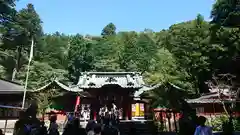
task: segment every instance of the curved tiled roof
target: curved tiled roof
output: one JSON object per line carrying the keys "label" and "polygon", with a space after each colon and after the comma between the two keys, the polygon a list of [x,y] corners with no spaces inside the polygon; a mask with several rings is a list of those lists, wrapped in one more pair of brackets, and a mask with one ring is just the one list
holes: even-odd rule
{"label": "curved tiled roof", "polygon": [[123,88],[131,88],[136,89],[135,94],[134,92],[134,97],[140,97],[141,94],[146,91],[154,89],[160,86],[162,84],[160,83],[153,86],[147,86],[144,82],[142,76],[139,72],[82,72],[80,77],[79,78],[79,82],[78,80],[77,86],[82,89],[95,88],[101,88],[101,87],[114,84],[115,85],[117,85]]}
{"label": "curved tiled roof", "polygon": [[[155,85],[151,86],[147,86],[144,82],[142,76],[139,72],[82,72],[78,82],[76,85],[67,86],[57,80],[55,80],[40,88],[32,91],[33,92],[39,91],[45,89],[50,86],[54,84],[58,86],[62,89],[67,91],[74,92],[82,94],[87,94],[87,93],[83,91],[87,91],[87,89],[95,88],[99,88],[110,85],[117,85],[123,88],[132,88],[136,90],[134,94],[134,97],[140,97],[141,94],[146,91],[152,90],[158,88],[163,84],[159,83]],[[176,87],[178,86],[173,85]]]}
{"label": "curved tiled roof", "polygon": [[56,84],[61,88],[67,91],[74,92],[80,92],[84,90],[78,88],[77,86],[67,86],[57,80],[55,80],[51,82],[42,87],[31,91],[31,92],[35,92],[40,91],[47,88],[48,87],[53,84]]}
{"label": "curved tiled roof", "polygon": [[14,94],[23,93],[24,91],[24,87],[18,83],[10,81],[4,79],[0,79],[0,94]]}
{"label": "curved tiled roof", "polygon": [[[163,85],[161,82],[152,86],[147,86],[145,85],[137,91],[135,92],[134,97],[138,97],[143,93],[147,91],[157,89]],[[168,83],[169,85],[174,88],[179,90],[183,90],[183,89],[169,82]]]}
{"label": "curved tiled roof", "polygon": [[[99,88],[110,85],[117,85],[123,88],[131,88],[136,90],[134,95],[135,97],[139,97],[144,91],[152,90],[157,88],[162,84],[160,83],[153,86],[147,86],[144,82],[142,76],[139,72],[82,72],[78,82],[76,85],[72,85],[68,86],[64,84],[57,80],[54,80],[45,85],[44,86],[34,90],[28,90],[28,92],[37,92],[46,89],[52,85],[56,85],[62,89],[71,92],[80,93],[78,94],[86,95],[87,93],[83,91],[90,88]],[[19,84],[8,82],[10,81],[0,80],[0,86],[2,87],[2,91],[0,87],[0,92],[3,93],[17,92],[19,93],[24,92],[24,87]]]}
{"label": "curved tiled roof", "polygon": [[139,89],[143,87],[144,83],[140,74],[141,73],[135,72],[84,72],[80,73],[82,74],[79,78],[79,80],[77,84],[78,87],[83,89],[94,88],[100,88],[104,86],[113,84],[118,85],[123,88],[134,88]]}
{"label": "curved tiled roof", "polygon": [[51,86],[52,85],[56,85],[62,89],[70,92],[78,93],[79,95],[84,97],[89,95],[88,93],[83,91],[83,89],[81,89],[77,86],[76,85],[68,86],[65,85],[57,80],[55,80],[51,82],[40,88],[30,91],[28,92],[37,92],[45,89]]}
{"label": "curved tiled roof", "polygon": [[221,99],[200,99],[202,100],[197,99],[193,99],[191,100],[187,100],[188,103],[219,103],[223,102],[225,103],[229,103],[236,102],[229,99],[219,100]]}
{"label": "curved tiled roof", "polygon": [[[201,96],[201,97],[195,99],[191,99],[185,100],[189,103],[214,103],[229,102],[235,102],[235,99],[233,98],[235,94],[232,94],[232,95],[228,93],[221,93],[222,97],[223,96],[228,98],[223,98],[219,99],[219,93],[215,92],[209,92],[211,93],[206,93]],[[232,98],[229,98],[229,96],[232,96]]]}

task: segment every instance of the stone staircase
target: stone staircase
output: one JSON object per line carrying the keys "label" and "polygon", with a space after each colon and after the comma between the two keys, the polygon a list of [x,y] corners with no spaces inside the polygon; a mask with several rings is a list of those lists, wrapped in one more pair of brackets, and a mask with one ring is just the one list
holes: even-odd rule
{"label": "stone staircase", "polygon": [[156,133],[156,129],[154,124],[153,121],[123,121],[125,122],[120,122],[119,127],[119,128],[121,135],[130,135],[130,128],[132,127],[136,129],[136,135],[155,135]]}

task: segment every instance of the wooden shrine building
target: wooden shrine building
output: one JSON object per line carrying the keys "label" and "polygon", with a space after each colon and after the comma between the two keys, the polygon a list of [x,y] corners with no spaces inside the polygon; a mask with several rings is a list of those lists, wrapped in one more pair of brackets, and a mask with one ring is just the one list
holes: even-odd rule
{"label": "wooden shrine building", "polygon": [[[0,79],[0,105],[3,106],[21,107],[22,104],[21,104],[23,97],[24,87],[17,83],[3,79]],[[7,109],[0,107],[0,119],[13,118],[17,118],[18,116],[18,111],[14,111],[14,109]]]}
{"label": "wooden shrine building", "polygon": [[[237,96],[236,94],[238,93],[234,92],[230,92],[230,91],[226,89],[227,90],[223,90],[223,92],[219,93],[218,91],[220,90],[211,90],[209,91],[211,92],[202,94],[199,98],[186,100],[195,110],[196,108],[196,113],[199,115],[206,115],[204,116],[213,115],[221,115],[226,112],[225,111],[223,105],[224,103],[225,105],[225,106],[228,111],[234,106],[231,105],[236,104],[238,104],[240,100],[239,99],[239,95]],[[233,113],[239,116],[238,112],[236,112],[233,110],[234,111]]]}
{"label": "wooden shrine building", "polygon": [[90,106],[91,114],[91,119],[94,119],[98,113],[97,113],[101,107],[111,102],[115,103],[117,107],[122,109],[122,119],[126,119],[129,120],[133,117],[140,117],[144,118],[149,111],[147,102],[146,102],[139,96],[144,92],[153,88],[146,86],[140,73],[136,72],[82,72],[77,84],[71,85],[68,86],[56,80],[39,89],[38,89],[33,92],[54,91],[60,91],[61,95],[54,99],[58,103],[56,104],[61,104],[62,108],[61,109],[65,111],[69,111],[73,112],[76,108],[75,104],[86,105]]}

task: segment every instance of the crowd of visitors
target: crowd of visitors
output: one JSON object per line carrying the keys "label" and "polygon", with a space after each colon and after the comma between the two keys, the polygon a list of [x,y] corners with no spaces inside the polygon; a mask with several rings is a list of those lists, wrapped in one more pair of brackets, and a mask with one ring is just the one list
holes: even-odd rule
{"label": "crowd of visitors", "polygon": [[[55,114],[49,117],[50,123],[49,128],[46,127],[44,122],[42,122],[36,117],[38,108],[36,104],[32,104],[27,110],[20,113],[19,119],[15,124],[14,131],[13,135],[60,135],[58,125],[56,122],[57,118]],[[116,126],[117,124],[111,121],[110,117],[104,117],[101,124],[96,122],[97,121],[89,120],[86,126],[86,128],[81,127],[79,118],[72,116],[73,117],[69,117],[68,121],[63,131],[62,135],[120,135],[120,132]],[[212,135],[212,128],[205,125],[206,119],[206,118],[202,116],[198,117],[194,117],[193,116],[191,120],[186,116],[188,115],[183,115],[179,121],[180,129],[179,134],[182,135]],[[136,135],[136,129],[134,125],[130,125],[129,129],[130,133],[128,134],[132,135]],[[4,135],[1,129],[0,131],[0,135]],[[105,115],[108,116],[110,115]]]}
{"label": "crowd of visitors", "polygon": [[[46,127],[44,123],[37,119],[37,112],[38,108],[36,104],[32,104],[27,110],[20,113],[19,119],[15,124],[14,131],[13,135],[60,135],[58,128],[58,124],[56,122],[57,118],[55,114],[49,117],[50,123],[49,128]],[[119,131],[115,126],[111,124],[110,119],[106,117],[103,121],[103,123],[99,124],[94,121],[89,121],[85,129],[81,127],[79,118],[72,117],[70,118],[69,118],[67,123],[62,134],[63,135],[120,135]]]}

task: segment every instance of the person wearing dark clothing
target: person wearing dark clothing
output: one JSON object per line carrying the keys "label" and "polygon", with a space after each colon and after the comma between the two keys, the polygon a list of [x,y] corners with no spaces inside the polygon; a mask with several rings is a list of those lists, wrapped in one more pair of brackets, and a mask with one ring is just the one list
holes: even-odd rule
{"label": "person wearing dark clothing", "polygon": [[94,135],[94,128],[96,124],[95,121],[91,120],[87,123],[86,127],[86,131],[88,135]]}
{"label": "person wearing dark clothing", "polygon": [[192,132],[192,128],[191,127],[193,126],[190,119],[188,117],[186,113],[182,113],[182,114],[179,120],[179,129],[180,127],[179,131],[179,135],[193,135],[194,133],[195,127],[193,130],[193,134]]}
{"label": "person wearing dark clothing", "polygon": [[48,135],[47,127],[45,125],[44,120],[41,124],[41,126],[40,135]]}
{"label": "person wearing dark clothing", "polygon": [[87,135],[87,134],[84,128],[80,127],[78,130],[78,134],[76,135]]}
{"label": "person wearing dark clothing", "polygon": [[0,135],[4,135],[2,129],[0,129]]}
{"label": "person wearing dark clothing", "polygon": [[67,124],[64,131],[62,135],[86,135],[86,133],[85,129],[80,127],[80,123],[79,119],[75,118],[72,122]]}
{"label": "person wearing dark clothing", "polygon": [[48,132],[49,135],[59,135],[58,128],[58,126],[56,122],[57,118],[57,117],[58,116],[54,115],[50,117],[50,126]]}
{"label": "person wearing dark clothing", "polygon": [[118,129],[117,128],[110,125],[109,126],[110,120],[109,118],[105,118],[104,123],[103,130],[101,135],[120,135],[120,133]]}
{"label": "person wearing dark clothing", "polygon": [[65,125],[64,130],[62,135],[67,135],[71,133],[72,125],[73,124],[69,122]]}
{"label": "person wearing dark clothing", "polygon": [[37,104],[33,103],[25,112],[21,112],[20,115],[20,116],[19,120],[15,123],[14,130],[14,131],[13,135],[43,135],[40,133],[42,128],[43,128],[41,122],[37,119],[36,114],[37,116],[37,111],[38,107]]}
{"label": "person wearing dark clothing", "polygon": [[102,130],[102,126],[100,124],[96,124],[94,128],[94,132],[95,134],[93,135],[101,135]]}
{"label": "person wearing dark clothing", "polygon": [[194,110],[188,109],[189,110],[184,110],[181,112],[181,116],[179,120],[179,134],[182,135],[193,135],[197,126],[197,118],[196,114]]}
{"label": "person wearing dark clothing", "polygon": [[20,135],[24,134],[24,125],[26,121],[27,117],[26,118],[26,113],[23,111],[22,110],[19,114],[19,117],[18,122],[17,120],[14,126],[14,128],[13,135]]}

